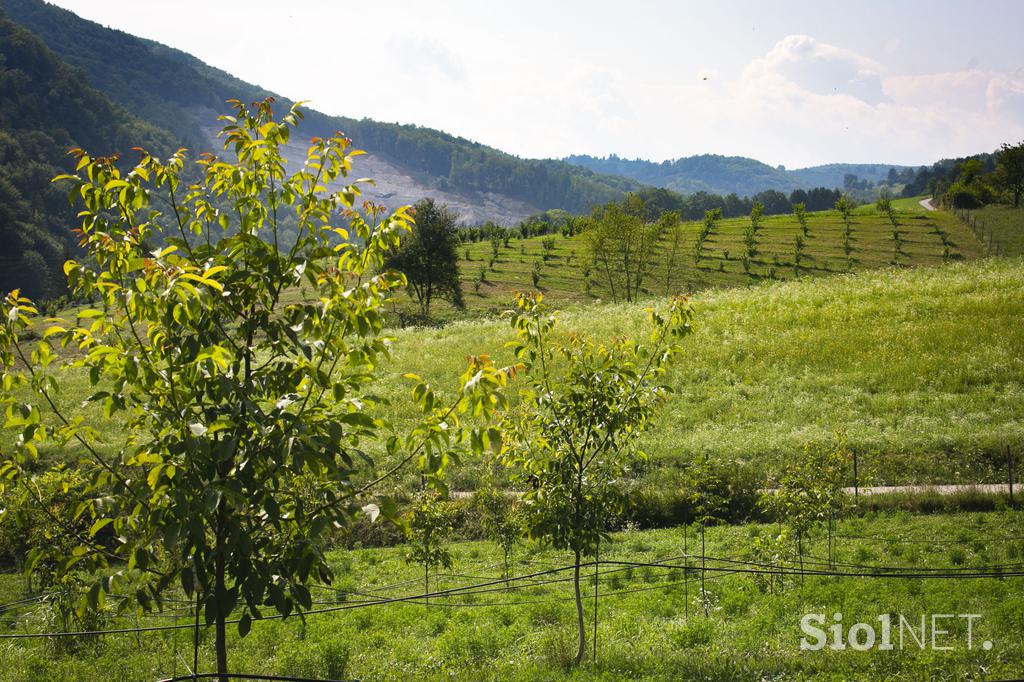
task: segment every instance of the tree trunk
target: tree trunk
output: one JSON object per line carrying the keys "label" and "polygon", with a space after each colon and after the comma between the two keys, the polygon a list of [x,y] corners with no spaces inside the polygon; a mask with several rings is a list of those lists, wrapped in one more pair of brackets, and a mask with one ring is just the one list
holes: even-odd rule
{"label": "tree trunk", "polygon": [[226,609],[227,593],[225,583],[225,561],[221,542],[218,537],[215,573],[215,588],[216,610],[215,635],[216,663],[219,682],[229,682],[226,643],[226,622],[227,616]]}
{"label": "tree trunk", "polygon": [[425,605],[429,605],[429,565],[425,563],[424,568],[424,585]]}
{"label": "tree trunk", "polygon": [[574,590],[577,613],[578,629],[578,646],[577,653],[574,660],[573,665],[577,666],[582,662],[585,652],[585,628],[583,606],[580,582],[580,564],[581,554],[579,550],[575,550],[574,583]]}
{"label": "tree trunk", "polygon": [[802,533],[797,533],[798,554],[800,577],[800,584],[801,594],[802,594],[804,583],[804,568],[803,561],[802,538]]}
{"label": "tree trunk", "polygon": [[610,267],[607,255],[602,256],[602,261],[608,279],[610,292],[614,303],[617,301],[617,297],[614,276]]}
{"label": "tree trunk", "polygon": [[594,602],[593,625],[593,659],[596,664],[597,650],[598,636],[597,632],[598,624],[599,591],[600,537],[598,537],[597,546],[595,553],[594,572]]}
{"label": "tree trunk", "polygon": [[833,513],[830,511],[828,522],[828,562],[830,570],[834,569],[832,548],[833,526]]}
{"label": "tree trunk", "polygon": [[688,524],[684,526],[684,612],[686,620],[688,621],[688,610],[689,602],[688,595],[689,573],[688,540]]}
{"label": "tree trunk", "polygon": [[703,606],[705,617],[709,615],[706,596],[705,581],[706,555],[705,546],[705,527],[703,523],[701,525],[701,599]]}

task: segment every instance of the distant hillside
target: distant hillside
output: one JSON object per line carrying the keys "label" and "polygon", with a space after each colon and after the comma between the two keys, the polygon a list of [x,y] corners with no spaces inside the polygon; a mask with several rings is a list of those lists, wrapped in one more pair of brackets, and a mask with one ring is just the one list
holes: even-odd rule
{"label": "distant hillside", "polygon": [[876,183],[886,180],[891,169],[895,169],[899,174],[913,167],[887,164],[851,164],[833,163],[819,166],[783,171],[788,175],[800,181],[803,189],[820,186],[844,188],[844,176],[851,174],[855,175],[860,179]]}
{"label": "distant hillside", "polygon": [[164,153],[174,149],[175,137],[134,117],[88,85],[82,72],[65,64],[33,35],[0,14],[0,293],[19,287],[34,297],[52,296],[63,291],[60,269],[69,252],[76,247],[71,230],[78,224],[64,188],[50,183],[54,175],[74,169],[66,152],[76,146],[109,152],[119,151],[128,155],[132,146],[139,145]]}
{"label": "distant hillside", "polygon": [[[663,296],[715,287],[743,286],[766,281],[823,276],[879,268],[935,265],[954,260],[971,260],[983,255],[983,247],[969,228],[948,212],[902,211],[897,214],[899,239],[895,238],[891,221],[871,204],[854,210],[848,244],[844,237],[845,225],[839,213],[833,210],[807,213],[808,230],[805,235],[792,213],[764,218],[756,237],[755,255],[747,258],[746,232],[750,222],[748,216],[721,220],[695,251],[702,225],[699,221],[685,222],[664,235],[651,260],[651,270],[645,281],[645,294]],[[553,238],[540,236],[522,239],[517,230],[508,243],[501,243],[496,252],[489,238],[469,243],[460,250],[460,268],[467,309],[497,314],[507,306],[514,292],[532,288],[534,272],[538,275],[537,285],[554,306],[614,299],[603,272],[594,266],[585,235]],[[795,245],[798,234],[803,238],[800,259],[796,264]]]}
{"label": "distant hillside", "polygon": [[568,156],[564,161],[584,167],[599,173],[620,175],[640,182],[688,194],[702,191],[722,195],[734,193],[740,196],[750,196],[766,190],[775,190],[787,193],[797,189],[808,189],[816,187],[843,188],[846,174],[853,174],[864,180],[876,182],[887,178],[890,167],[900,171],[906,167],[881,164],[831,164],[795,170],[773,167],[759,161],[744,157],[713,155],[698,155],[659,163],[638,159],[624,159],[614,155],[604,158],[582,155]]}
{"label": "distant hillside", "polygon": [[[329,116],[310,111],[302,132],[311,136],[342,131],[353,139],[357,147],[372,153],[369,160],[361,161],[360,174],[374,176],[379,184],[367,192],[368,198],[392,206],[428,195],[451,206],[464,222],[513,222],[544,209],[561,208],[575,212],[587,211],[592,205],[616,199],[639,186],[637,181],[605,176],[560,161],[524,160],[477,143],[427,128]],[[225,99],[258,100],[272,93],[205,64],[184,52],[88,21],[58,7],[36,0],[0,0],[0,9],[34,33],[66,61],[84,70],[92,84],[136,116],[173,132],[190,148],[213,146],[208,135],[214,114],[226,111]],[[275,95],[284,108],[292,102]]]}

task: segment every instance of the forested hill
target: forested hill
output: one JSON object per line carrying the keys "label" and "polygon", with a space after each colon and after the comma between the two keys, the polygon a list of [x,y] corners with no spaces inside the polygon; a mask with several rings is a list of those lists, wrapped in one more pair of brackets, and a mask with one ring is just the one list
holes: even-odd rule
{"label": "forested hill", "polygon": [[87,84],[84,74],[61,61],[41,41],[0,13],[0,293],[19,287],[36,297],[47,297],[62,292],[60,269],[74,242],[71,229],[78,224],[68,200],[67,188],[51,184],[51,178],[74,167],[66,152],[74,146],[129,155],[133,146],[140,145],[164,154],[175,147],[174,136],[136,118]]}
{"label": "forested hill", "polygon": [[751,158],[705,154],[657,163],[639,159],[624,159],[614,155],[603,158],[581,155],[567,157],[565,161],[588,168],[599,173],[620,175],[647,184],[687,194],[703,191],[714,194],[748,196],[767,190],[777,190],[788,194],[795,189],[808,189],[816,187],[843,188],[846,175],[856,175],[859,179],[874,182],[886,179],[891,168],[901,171],[906,167],[881,164],[832,164],[793,170],[771,166]]}
{"label": "forested hill", "polygon": [[[560,161],[523,160],[497,150],[432,129],[329,116],[310,111],[304,129],[310,135],[322,135],[341,130],[372,156],[360,169],[360,175],[372,175],[379,183],[369,194],[370,198],[389,205],[429,196],[450,205],[465,222],[514,221],[545,209],[560,208],[575,212],[587,211],[592,205],[615,199],[640,185],[636,181],[606,176]],[[0,0],[0,9],[34,33],[65,60],[85,71],[92,85],[142,119],[174,132],[189,148],[211,146],[208,127],[230,98],[253,102],[272,93],[205,64],[184,52],[82,19],[67,10],[36,0]],[[290,105],[288,99],[276,96],[282,107]],[[313,98],[318,93],[295,93]]]}

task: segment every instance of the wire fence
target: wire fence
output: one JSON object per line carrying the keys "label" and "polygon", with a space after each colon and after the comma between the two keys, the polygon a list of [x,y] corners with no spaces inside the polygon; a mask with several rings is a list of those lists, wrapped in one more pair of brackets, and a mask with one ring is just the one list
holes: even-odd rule
{"label": "wire fence", "polygon": [[985,219],[979,220],[976,214],[969,209],[954,208],[954,213],[962,222],[968,226],[979,240],[984,248],[986,256],[990,256],[1001,255],[1003,249],[999,241],[994,239],[993,230],[991,226],[986,225]]}
{"label": "wire fence", "polygon": [[[595,613],[598,599],[605,600],[650,591],[671,589],[698,583],[703,584],[731,576],[762,576],[778,579],[788,577],[834,579],[923,580],[958,580],[1006,579],[1024,577],[1024,562],[967,566],[886,565],[838,561],[808,553],[801,555],[799,567],[793,557],[773,562],[753,558],[746,552],[731,557],[686,553],[647,560],[603,559],[579,563],[579,569],[589,573],[580,579],[594,586]],[[441,589],[403,594],[394,593],[419,582],[417,578],[378,586],[369,585],[354,589],[342,589],[328,585],[312,586],[336,594],[335,601],[316,601],[315,608],[304,612],[303,617],[407,603],[422,603],[434,608],[492,608],[575,601],[575,596],[540,594],[536,592],[572,581],[577,564],[568,563],[508,577],[490,577],[479,571],[471,573],[447,573],[436,576],[446,582],[467,583]],[[126,635],[182,631],[193,631],[193,668],[185,664],[188,675],[161,678],[161,682],[174,682],[225,677],[197,671],[200,623],[190,617],[195,607],[187,606],[149,616],[177,618],[185,614],[191,622],[64,632],[20,632],[0,634],[0,640],[25,640]],[[983,544],[1022,540],[1024,536],[999,536],[984,539],[893,537],[835,534],[836,539],[886,543]],[[9,626],[27,625],[24,609],[45,607],[44,596],[33,596],[0,605],[0,617]],[[264,680],[282,682],[315,682],[309,678],[237,673],[226,676],[232,680]],[[253,623],[286,618],[279,614],[256,617]],[[479,567],[492,570],[498,563]],[[167,600],[171,603],[189,603],[184,600]],[[239,623],[239,619],[230,619],[229,624]],[[637,580],[651,584],[635,585]]]}

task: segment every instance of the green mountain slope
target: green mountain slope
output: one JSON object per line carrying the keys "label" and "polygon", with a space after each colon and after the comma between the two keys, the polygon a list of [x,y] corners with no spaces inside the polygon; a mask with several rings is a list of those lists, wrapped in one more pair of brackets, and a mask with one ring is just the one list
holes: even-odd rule
{"label": "green mountain slope", "polygon": [[[561,161],[524,160],[471,141],[427,128],[329,116],[310,111],[303,134],[320,135],[343,130],[358,146],[390,164],[385,169],[370,168],[383,185],[373,198],[389,205],[397,192],[404,204],[410,194],[401,192],[413,184],[412,198],[429,195],[454,206],[467,222],[483,219],[511,221],[550,207],[578,212],[588,210],[592,205],[619,198],[624,192],[638,187],[637,181],[605,176]],[[224,111],[226,99],[256,100],[272,94],[259,87],[239,80],[180,51],[81,19],[72,13],[39,0],[0,0],[0,9],[41,38],[47,45],[70,63],[84,69],[93,85],[137,116],[174,132],[191,148],[210,146],[207,127],[212,121],[211,113]],[[284,97],[276,97],[285,107],[291,103]]]}
{"label": "green mountain slope", "polygon": [[880,164],[832,164],[793,170],[775,167],[747,157],[712,155],[698,155],[659,163],[638,159],[624,159],[613,155],[605,158],[580,155],[567,157],[566,161],[591,169],[595,172],[620,175],[643,183],[684,193],[705,192],[724,195],[732,193],[742,196],[750,196],[766,190],[775,190],[787,193],[797,189],[808,189],[816,187],[843,188],[845,175],[852,174],[861,179],[877,182],[886,178],[890,167],[900,171],[905,167]]}
{"label": "green mountain slope", "polygon": [[134,117],[87,84],[84,74],[61,61],[37,38],[0,13],[0,292],[20,287],[37,298],[55,295],[62,291],[60,269],[74,241],[71,229],[78,225],[64,190],[49,181],[57,174],[74,168],[66,153],[70,147],[85,147],[99,154],[129,154],[132,146],[143,146],[161,153],[173,149],[174,137]]}

